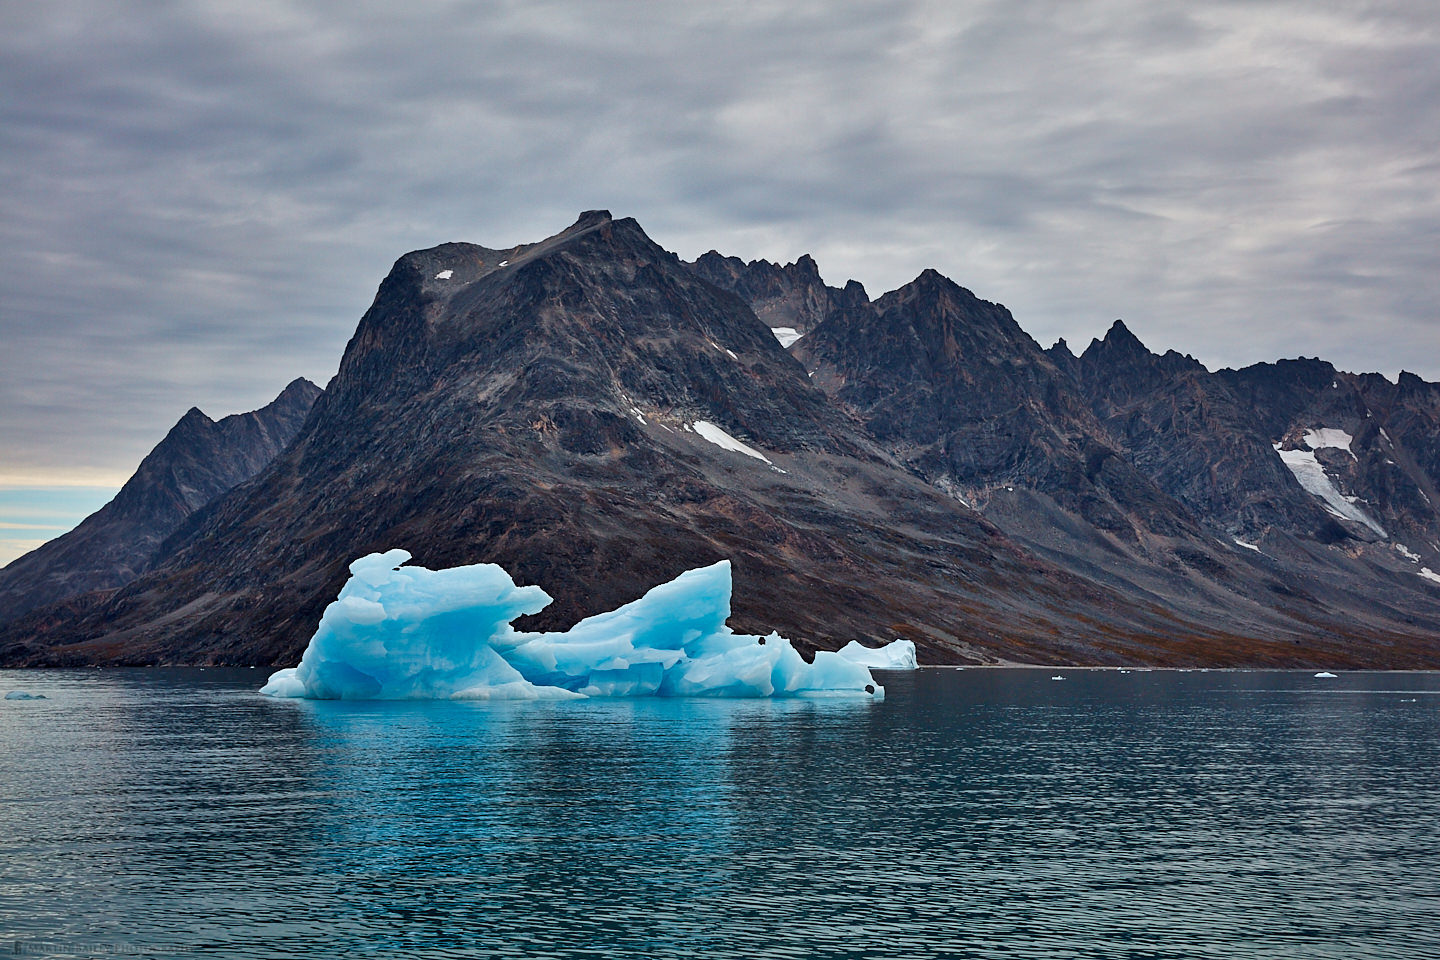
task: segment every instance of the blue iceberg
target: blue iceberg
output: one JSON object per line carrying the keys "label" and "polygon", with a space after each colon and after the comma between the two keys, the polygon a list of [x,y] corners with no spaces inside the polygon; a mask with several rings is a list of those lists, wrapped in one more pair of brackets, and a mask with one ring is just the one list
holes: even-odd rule
{"label": "blue iceberg", "polygon": [[489,563],[434,570],[405,565],[411,554],[399,549],[360,558],[350,565],[351,577],[325,612],[297,667],[275,672],[260,692],[275,697],[359,700],[438,699],[552,699],[648,696],[770,697],[884,697],[865,666],[830,652],[820,652],[808,664],[787,640],[774,633],[763,637],[735,634],[727,625],[732,587],[729,561],[691,570],[615,610],[590,617],[564,632],[526,633],[514,630],[512,619],[541,611],[553,599],[538,586],[517,586],[503,567]]}

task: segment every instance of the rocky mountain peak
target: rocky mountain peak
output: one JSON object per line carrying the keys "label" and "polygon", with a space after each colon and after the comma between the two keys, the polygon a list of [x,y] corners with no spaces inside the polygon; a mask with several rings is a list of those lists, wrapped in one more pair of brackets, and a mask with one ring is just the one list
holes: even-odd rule
{"label": "rocky mountain peak", "polygon": [[773,329],[789,329],[803,335],[814,329],[840,304],[854,302],[857,297],[866,299],[863,287],[851,280],[843,291],[826,285],[820,275],[817,262],[808,254],[803,254],[796,261],[782,266],[763,259],[746,263],[738,258],[723,256],[712,250],[688,266],[702,279],[739,296],[765,325]]}
{"label": "rocky mountain peak", "polygon": [[191,406],[181,418],[179,423],[192,422],[198,421],[205,422],[214,422],[206,414],[197,407]]}
{"label": "rocky mountain peak", "polygon": [[1121,319],[1116,319],[1111,326],[1103,339],[1095,339],[1081,356],[1086,362],[1099,362],[1108,364],[1129,363],[1153,359],[1154,355],[1130,330]]}
{"label": "rocky mountain peak", "polygon": [[840,303],[852,305],[870,302],[870,298],[863,284],[856,280],[850,279],[841,292]]}
{"label": "rocky mountain peak", "polygon": [[882,297],[873,303],[880,322],[887,325],[899,323],[915,337],[919,348],[925,356],[942,357],[950,364],[962,356],[995,362],[1023,360],[1027,363],[1046,362],[1043,351],[1019,326],[1005,306],[984,300],[933,269],[927,269],[908,284]]}
{"label": "rocky mountain peak", "polygon": [[306,415],[316,401],[324,392],[320,387],[302,376],[291,381],[269,406],[280,416],[290,417]]}
{"label": "rocky mountain peak", "polygon": [[594,209],[582,212],[575,223],[569,230],[585,229],[612,220],[611,211],[604,209]]}

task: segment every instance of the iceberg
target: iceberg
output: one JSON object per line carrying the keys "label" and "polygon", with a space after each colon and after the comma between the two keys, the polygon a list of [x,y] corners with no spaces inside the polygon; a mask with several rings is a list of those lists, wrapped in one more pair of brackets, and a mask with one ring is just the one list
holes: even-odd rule
{"label": "iceberg", "polygon": [[4,700],[22,700],[27,701],[48,699],[44,694],[36,694],[20,690],[11,690],[4,695]]}
{"label": "iceberg", "polygon": [[412,556],[402,549],[363,556],[350,565],[350,578],[326,610],[297,667],[275,671],[260,692],[275,697],[357,700],[440,699],[556,699],[649,696],[764,697],[884,697],[866,666],[833,652],[818,652],[808,664],[788,640],[774,633],[764,637],[735,634],[728,626],[732,585],[729,560],[686,572],[618,609],[584,619],[566,632],[520,633],[510,624],[516,617],[541,611],[553,599],[538,586],[517,586],[506,571],[493,563],[436,570],[404,565]]}
{"label": "iceberg", "polygon": [[915,644],[911,640],[897,639],[878,648],[866,647],[853,640],[837,651],[840,656],[850,661],[872,669],[899,670],[913,670],[918,668]]}

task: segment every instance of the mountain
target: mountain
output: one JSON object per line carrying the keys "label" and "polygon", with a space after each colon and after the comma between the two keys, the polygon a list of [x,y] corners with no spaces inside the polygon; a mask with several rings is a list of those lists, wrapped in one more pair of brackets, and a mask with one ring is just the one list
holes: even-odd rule
{"label": "mountain", "polygon": [[[634,221],[593,210],[553,238],[502,250],[455,242],[400,257],[360,322],[335,376],[290,444],[254,477],[213,500],[166,539],[132,583],[0,625],[0,663],[294,663],[355,556],[401,546],[427,567],[492,561],[557,598],[521,628],[559,628],[632,599],[686,569],[730,557],[736,578],[732,625],[747,632],[779,631],[811,649],[904,636],[917,641],[923,661],[1391,666],[1440,665],[1440,584],[1429,579],[1440,528],[1425,505],[1440,458],[1434,439],[1440,396],[1419,378],[1333,375],[1331,388],[1309,366],[1210,372],[1188,356],[1153,354],[1121,324],[1077,357],[1062,343],[1044,351],[1006,311],[932,271],[873,301],[858,283],[829,288],[808,256],[784,267],[709,254],[689,264],[655,244]],[[775,326],[804,334],[786,348]]]}
{"label": "mountain", "polygon": [[198,511],[218,497],[261,472],[295,436],[321,390],[305,379],[296,379],[262,409],[213,421],[197,408],[191,408],[150,453],[115,498],[68,533],[46,543],[0,569],[0,622],[16,618],[32,610],[94,591],[107,591],[123,586],[145,570],[162,542]]}

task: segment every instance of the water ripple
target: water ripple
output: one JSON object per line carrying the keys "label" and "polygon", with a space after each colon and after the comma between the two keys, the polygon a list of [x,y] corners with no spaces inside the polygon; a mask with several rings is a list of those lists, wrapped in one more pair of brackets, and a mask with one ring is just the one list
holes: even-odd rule
{"label": "water ripple", "polygon": [[883,703],[638,701],[543,704],[345,704],[272,701],[256,696],[253,670],[0,673],[0,687],[46,693],[47,701],[4,701],[0,716],[0,951],[103,957],[126,951],[247,958],[285,955],[482,957],[1269,958],[1440,957],[1440,790],[1440,675],[1351,673],[1319,685],[1302,673],[1067,672],[1067,684],[1049,683],[1047,671],[932,671],[891,676]]}

